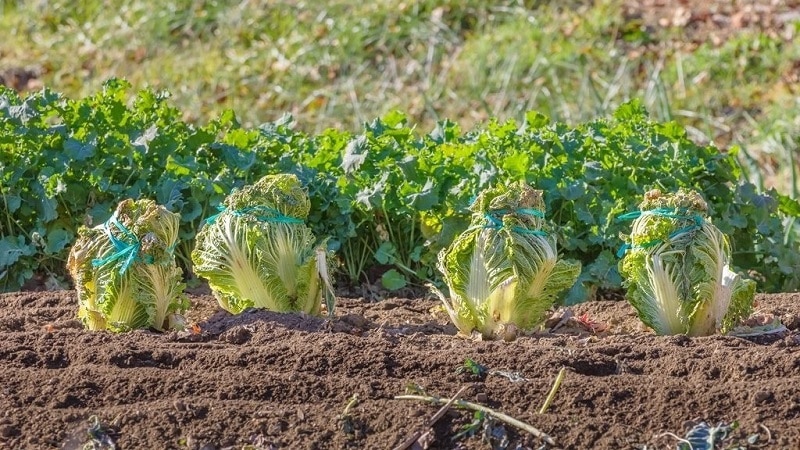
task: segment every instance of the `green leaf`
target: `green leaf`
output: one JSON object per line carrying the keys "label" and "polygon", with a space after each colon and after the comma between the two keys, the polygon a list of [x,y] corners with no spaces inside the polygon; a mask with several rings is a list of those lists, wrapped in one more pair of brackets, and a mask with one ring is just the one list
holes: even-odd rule
{"label": "green leaf", "polygon": [[589,264],[587,267],[588,272],[598,283],[600,287],[609,288],[619,286],[622,280],[617,268],[618,262],[616,256],[610,250],[602,250],[593,263]]}
{"label": "green leaf", "polygon": [[647,112],[640,99],[634,99],[619,106],[619,107],[614,113],[614,118],[618,121],[622,122],[631,121],[639,121],[647,117]]}
{"label": "green leaf", "polygon": [[393,110],[388,113],[384,115],[381,119],[389,128],[397,128],[405,126],[407,120],[407,116],[402,112],[397,110]]}
{"label": "green leaf", "polygon": [[356,195],[356,201],[368,209],[379,208],[382,204],[387,187],[388,173],[384,173],[381,179],[370,186],[367,186],[360,190]]}
{"label": "green leaf", "polygon": [[597,161],[586,161],[583,166],[584,171],[586,180],[590,182],[601,181],[605,175],[604,170],[601,163]]}
{"label": "green leaf", "polygon": [[100,202],[89,209],[87,221],[89,226],[93,226],[104,223],[110,216],[113,207],[110,202]]}
{"label": "green leaf", "polygon": [[437,121],[436,127],[429,133],[428,137],[436,143],[440,144],[457,141],[457,140],[460,129],[457,124],[449,120]]}
{"label": "green leaf", "polygon": [[388,242],[383,242],[375,252],[374,256],[376,260],[379,264],[389,264],[393,263],[396,257],[396,248],[392,243]]}
{"label": "green leaf", "polygon": [[13,266],[22,256],[32,256],[35,252],[34,245],[26,243],[26,240],[24,236],[7,236],[0,240],[0,271],[7,267]]}
{"label": "green leaf", "polygon": [[381,279],[381,283],[384,288],[391,291],[401,289],[407,286],[407,282],[406,277],[395,269],[390,269],[382,275]]}
{"label": "green leaf", "polygon": [[45,197],[39,199],[37,203],[37,211],[39,215],[39,220],[43,223],[48,223],[58,218],[58,213],[57,209],[58,205],[57,201],[53,198]]}
{"label": "green leaf", "polygon": [[257,135],[253,132],[243,129],[233,129],[226,134],[225,138],[225,142],[238,149],[246,149],[251,147],[253,139]]}
{"label": "green leaf", "polygon": [[431,209],[439,203],[439,196],[432,179],[428,179],[425,184],[419,192],[412,194],[408,196],[411,202],[411,206],[420,211],[427,211]]}
{"label": "green leaf", "polygon": [[55,228],[47,232],[46,240],[45,253],[49,255],[57,254],[69,245],[73,241],[74,237],[73,233],[63,228]]}
{"label": "green leaf", "polygon": [[157,188],[156,201],[171,211],[178,211],[182,209],[184,205],[182,190],[186,187],[184,183],[180,181],[172,179],[167,179]]}
{"label": "green leaf", "polygon": [[678,450],[712,450],[716,449],[728,439],[732,432],[738,428],[738,423],[734,422],[727,424],[721,423],[716,426],[710,426],[705,422],[701,422],[686,433],[685,440],[678,444]]}
{"label": "green leaf", "polygon": [[10,118],[17,120],[19,124],[24,126],[32,119],[38,116],[37,112],[30,102],[26,101],[21,105],[16,105],[8,107],[8,113]]}
{"label": "green leaf", "polygon": [[789,197],[785,195],[780,194],[776,194],[779,204],[779,210],[783,213],[789,216],[794,217],[800,217],[800,203],[796,200]]}
{"label": "green leaf", "polygon": [[173,175],[178,176],[186,176],[192,173],[191,167],[187,164],[170,154],[167,159],[166,169]]}
{"label": "green leaf", "polygon": [[131,142],[134,147],[145,153],[149,152],[150,143],[158,137],[158,127],[155,125],[151,125],[150,127],[142,132],[140,132],[138,137]]}
{"label": "green leaf", "polygon": [[586,205],[582,203],[575,205],[577,219],[583,224],[592,225],[596,223],[596,219],[592,213],[588,209]]}
{"label": "green leaf", "polygon": [[7,208],[7,212],[12,214],[17,211],[20,207],[22,199],[19,195],[7,195],[4,199],[6,203]]}
{"label": "green leaf", "polygon": [[75,161],[83,161],[95,155],[97,145],[97,141],[96,137],[94,137],[86,142],[77,141],[79,140],[70,137],[64,144],[64,150],[69,158]]}
{"label": "green leaf", "polygon": [[235,112],[231,109],[226,109],[221,112],[219,117],[217,120],[224,126],[229,126],[237,129],[240,125],[236,117]]}
{"label": "green leaf", "polygon": [[586,185],[580,181],[576,181],[571,183],[562,191],[562,195],[565,200],[573,201],[579,199],[585,195],[586,191]]}
{"label": "green leaf", "polygon": [[503,169],[507,171],[511,175],[513,179],[523,179],[530,170],[530,159],[529,155],[523,152],[516,153],[509,154],[503,161],[502,164]]}
{"label": "green leaf", "polygon": [[533,131],[548,126],[550,123],[550,119],[545,115],[539,112],[535,111],[528,111],[525,116],[525,127],[527,131]]}

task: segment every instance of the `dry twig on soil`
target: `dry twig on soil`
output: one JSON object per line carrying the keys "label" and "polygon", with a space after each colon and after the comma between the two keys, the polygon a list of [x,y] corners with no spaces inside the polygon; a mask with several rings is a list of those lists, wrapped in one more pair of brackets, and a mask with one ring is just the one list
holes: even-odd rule
{"label": "dry twig on soil", "polygon": [[552,403],[555,397],[556,393],[562,382],[565,375],[566,368],[562,367],[559,372],[549,393],[544,403],[540,409],[538,414],[544,414]]}
{"label": "dry twig on soil", "polygon": [[458,400],[458,398],[466,388],[465,385],[435,413],[424,425],[425,431],[416,431],[395,448],[392,450],[404,450],[410,447],[414,444],[426,439],[431,427],[445,414],[452,404]]}
{"label": "dry twig on soil", "polygon": [[[444,404],[448,407],[452,405],[477,411],[481,411],[491,416],[496,419],[525,431],[543,440],[550,445],[556,445],[554,440],[549,435],[526,423],[500,412],[479,404],[457,399],[457,395],[450,399],[421,395],[401,395],[393,397],[396,399],[405,400],[418,400],[430,402],[436,404]],[[397,447],[395,450],[407,448],[408,447]]]}

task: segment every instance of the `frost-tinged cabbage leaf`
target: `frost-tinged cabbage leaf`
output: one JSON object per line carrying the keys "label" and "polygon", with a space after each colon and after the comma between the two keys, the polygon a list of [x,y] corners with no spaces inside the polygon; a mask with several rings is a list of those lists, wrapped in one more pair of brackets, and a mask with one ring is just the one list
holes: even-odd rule
{"label": "frost-tinged cabbage leaf", "polygon": [[519,331],[530,330],[543,322],[546,313],[555,303],[560,293],[573,285],[580,272],[580,263],[558,260],[555,237],[545,230],[543,193],[521,182],[507,186],[501,186],[483,191],[471,206],[472,216],[470,228],[455,239],[451,246],[439,253],[439,269],[449,290],[449,298],[434,288],[459,331],[467,335],[477,332],[487,339],[513,339]]}
{"label": "frost-tinged cabbage leaf", "polygon": [[309,213],[310,201],[295,175],[282,174],[266,176],[255,183],[232,193],[224,200],[222,212],[208,219],[206,224],[196,237],[196,246],[192,254],[195,273],[207,280],[219,303],[225,310],[236,314],[249,307],[262,308],[280,312],[301,311],[312,314],[319,314],[324,296],[330,314],[333,307],[333,294],[327,270],[327,254],[323,245],[317,245],[310,229],[304,222]]}
{"label": "frost-tinged cabbage leaf", "polygon": [[744,278],[730,269],[731,250],[728,238],[708,220],[706,202],[697,192],[682,189],[674,194],[662,194],[658,189],[646,193],[639,211],[622,216],[633,221],[631,233],[623,250],[625,254],[619,265],[620,272],[625,279],[624,285],[627,289],[627,299],[637,311],[641,320],[659,334],[686,334],[692,336],[704,336],[732,329],[736,322],[750,314],[754,302],[755,282]]}
{"label": "frost-tinged cabbage leaf", "polygon": [[87,328],[94,330],[126,331],[139,328],[152,328],[158,330],[181,327],[183,322],[182,314],[189,304],[183,292],[182,272],[176,263],[173,251],[178,240],[179,216],[150,200],[129,200],[121,202],[109,220],[93,228],[84,227],[79,230],[78,237],[69,254],[67,265],[76,287],[79,303],[78,316]]}

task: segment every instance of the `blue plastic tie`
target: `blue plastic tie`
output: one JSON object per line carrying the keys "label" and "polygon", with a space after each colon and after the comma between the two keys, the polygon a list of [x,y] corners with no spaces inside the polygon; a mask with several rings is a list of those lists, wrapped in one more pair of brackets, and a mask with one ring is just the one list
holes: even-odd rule
{"label": "blue plastic tie", "polygon": [[626,243],[621,246],[617,253],[617,258],[622,258],[629,249],[638,248],[648,248],[663,242],[669,241],[682,234],[700,229],[704,222],[703,217],[698,214],[686,215],[684,209],[683,214],[679,213],[674,209],[664,208],[656,208],[656,209],[645,211],[635,211],[623,214],[617,217],[617,221],[630,220],[634,220],[644,215],[654,215],[667,218],[679,220],[693,220],[693,224],[679,229],[669,234],[666,240],[654,240],[636,246]]}

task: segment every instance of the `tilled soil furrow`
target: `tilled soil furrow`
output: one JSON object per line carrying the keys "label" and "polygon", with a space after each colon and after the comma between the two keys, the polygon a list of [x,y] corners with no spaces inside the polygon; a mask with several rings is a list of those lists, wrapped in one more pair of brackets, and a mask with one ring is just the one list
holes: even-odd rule
{"label": "tilled soil furrow", "polygon": [[[609,327],[598,333],[572,327],[521,337],[513,342],[480,342],[457,336],[434,301],[390,299],[382,303],[342,300],[333,320],[251,310],[237,317],[220,311],[210,296],[191,297],[197,309],[189,315],[198,328],[181,332],[136,331],[123,334],[84,331],[74,319],[73,292],[0,296],[6,305],[27,301],[32,305],[24,314],[17,305],[0,313],[0,448],[78,448],[87,441],[87,430],[105,433],[120,448],[240,448],[244,446],[324,449],[393,447],[414,432],[425,432],[424,424],[439,407],[419,400],[395,400],[394,396],[412,392],[447,397],[464,388],[462,398],[494,409],[531,424],[554,437],[560,449],[674,447],[666,431],[682,436],[692,421],[740,424],[733,438],[743,442],[757,434],[767,449],[797,448],[800,441],[800,338],[792,329],[768,338],[657,336],[643,330],[626,303],[594,302],[578,306],[575,311]],[[453,439],[474,419],[473,411],[455,408],[438,420],[430,433],[430,448],[453,448],[460,442],[468,448],[486,448],[478,435]],[[759,312],[787,317],[800,313],[796,295],[759,296]],[[491,422],[494,433],[505,433],[511,443],[538,449],[540,440],[513,427]],[[567,372],[546,414],[537,413],[562,366]],[[468,359],[485,366],[486,373],[477,376],[461,368]]]}

